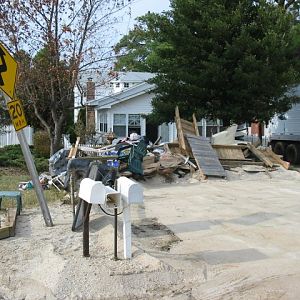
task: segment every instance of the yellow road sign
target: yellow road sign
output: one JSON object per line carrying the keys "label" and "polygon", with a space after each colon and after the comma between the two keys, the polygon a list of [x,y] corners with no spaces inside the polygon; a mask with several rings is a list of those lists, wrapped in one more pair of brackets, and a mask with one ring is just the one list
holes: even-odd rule
{"label": "yellow road sign", "polygon": [[17,71],[17,63],[4,46],[0,43],[0,89],[4,91],[12,100],[14,97],[15,83]]}
{"label": "yellow road sign", "polygon": [[23,108],[21,103],[20,100],[15,100],[7,103],[7,105],[12,122],[16,131],[17,131],[27,126],[27,122],[25,117]]}

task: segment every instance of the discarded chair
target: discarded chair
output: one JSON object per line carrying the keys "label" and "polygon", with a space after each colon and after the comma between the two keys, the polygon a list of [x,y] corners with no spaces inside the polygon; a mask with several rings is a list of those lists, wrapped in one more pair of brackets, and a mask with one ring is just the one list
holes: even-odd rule
{"label": "discarded chair", "polygon": [[[143,168],[142,166],[143,158],[147,153],[147,146],[144,140],[141,140],[139,143],[135,144],[126,145],[122,147],[118,150],[118,159],[121,161],[126,161],[128,165],[127,170],[130,171],[135,174],[142,175],[143,175]],[[129,154],[124,154],[124,150],[130,148],[130,150]]]}

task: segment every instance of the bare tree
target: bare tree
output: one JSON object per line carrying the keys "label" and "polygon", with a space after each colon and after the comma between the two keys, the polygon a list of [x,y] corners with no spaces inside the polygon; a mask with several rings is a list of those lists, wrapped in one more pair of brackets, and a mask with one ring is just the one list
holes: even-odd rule
{"label": "bare tree", "polygon": [[61,138],[68,115],[73,106],[73,91],[80,71],[86,69],[103,69],[107,64],[108,59],[111,55],[110,42],[114,36],[113,27],[118,21],[122,10],[132,1],[102,0],[78,0],[74,1],[60,0],[7,0],[1,1],[0,12],[0,38],[15,55],[19,63],[19,67],[17,87],[17,94],[23,97],[23,101],[32,108],[36,117],[48,133],[51,143],[50,154],[54,153],[60,148]]}

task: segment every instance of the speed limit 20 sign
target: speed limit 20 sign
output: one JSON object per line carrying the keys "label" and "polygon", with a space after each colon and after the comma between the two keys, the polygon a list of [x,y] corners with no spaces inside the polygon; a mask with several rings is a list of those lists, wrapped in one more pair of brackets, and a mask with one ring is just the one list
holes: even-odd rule
{"label": "speed limit 20 sign", "polygon": [[15,100],[7,103],[8,108],[11,119],[15,129],[17,131],[27,126],[27,122],[25,117],[23,108],[21,103],[20,100]]}

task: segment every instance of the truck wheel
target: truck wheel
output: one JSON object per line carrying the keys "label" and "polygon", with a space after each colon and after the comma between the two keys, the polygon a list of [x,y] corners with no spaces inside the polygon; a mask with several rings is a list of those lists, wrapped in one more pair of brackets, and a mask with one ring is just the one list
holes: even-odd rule
{"label": "truck wheel", "polygon": [[274,153],[278,155],[281,155],[284,159],[285,155],[285,150],[286,146],[284,142],[276,142],[273,148]]}
{"label": "truck wheel", "polygon": [[294,144],[289,144],[286,149],[286,160],[291,163],[294,164],[298,163],[300,160],[300,151],[299,146],[298,146]]}

